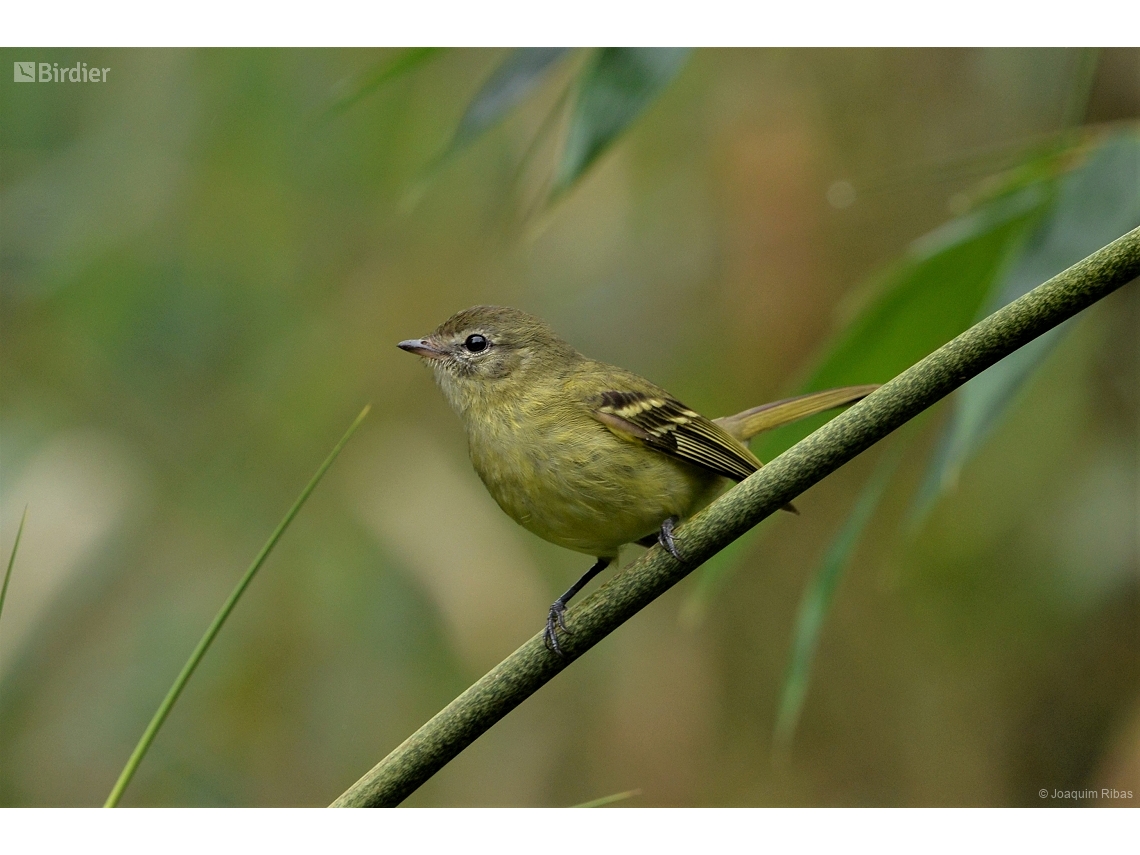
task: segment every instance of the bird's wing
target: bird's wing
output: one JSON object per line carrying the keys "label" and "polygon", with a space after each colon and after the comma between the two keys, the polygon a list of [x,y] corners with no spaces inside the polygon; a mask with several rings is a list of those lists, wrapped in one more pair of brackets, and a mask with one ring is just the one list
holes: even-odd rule
{"label": "bird's wing", "polygon": [[744,480],[761,466],[761,462],[741,443],[719,426],[665,394],[613,390],[603,392],[589,404],[591,415],[621,438],[642,443],[661,452],[699,466],[736,481]]}

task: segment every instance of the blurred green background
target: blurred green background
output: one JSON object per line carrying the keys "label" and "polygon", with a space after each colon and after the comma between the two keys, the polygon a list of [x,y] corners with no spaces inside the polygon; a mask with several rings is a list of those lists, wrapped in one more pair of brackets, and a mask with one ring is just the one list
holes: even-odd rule
{"label": "blurred green background", "polygon": [[[586,354],[637,370],[712,417],[794,393],[818,376],[913,241],[990,199],[1005,175],[1062,137],[1133,127],[1140,116],[1140,50],[697,50],[581,178],[548,203],[571,88],[593,61],[581,51],[560,58],[501,122],[440,161],[469,105],[509,51],[443,50],[369,87],[405,53],[379,50],[0,50],[0,556],[6,563],[24,505],[31,507],[0,626],[0,805],[100,805],[163,694],[225,596],[324,456],[367,401],[374,410],[264,566],[178,703],[124,798],[124,805],[325,805],[465,687],[541,627],[547,606],[590,562],[528,534],[499,511],[468,464],[462,430],[422,366],[394,347],[473,303],[509,304],[539,314]],[[1040,361],[967,462],[944,479],[923,514],[914,509],[952,404],[942,403],[893,445],[901,460],[833,592],[794,736],[777,751],[774,734],[801,596],[885,451],[875,448],[796,500],[801,516],[779,515],[658,601],[509,716],[408,800],[411,805],[569,805],[633,789],[628,805],[1041,805],[1038,790],[1110,787],[1140,792],[1140,431],[1140,293],[1134,283],[1085,313]],[[28,60],[110,67],[107,84],[14,84],[6,69]],[[1140,199],[1136,171],[1123,170],[1114,191]],[[884,382],[893,372],[870,368],[838,382]]]}

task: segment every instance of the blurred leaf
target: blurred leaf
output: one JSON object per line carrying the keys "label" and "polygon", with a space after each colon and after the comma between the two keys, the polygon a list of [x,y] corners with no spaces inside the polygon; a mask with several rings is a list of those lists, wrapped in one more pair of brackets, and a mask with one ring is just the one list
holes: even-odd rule
{"label": "blurred leaf", "polygon": [[583,803],[572,806],[578,808],[591,808],[600,807],[640,795],[642,791],[639,789],[635,789],[605,796]]}
{"label": "blurred leaf", "polygon": [[1020,240],[1048,202],[1047,189],[1035,184],[998,199],[914,241],[901,263],[887,274],[881,297],[866,308],[832,348],[807,385],[822,388],[845,385],[843,378],[858,378],[863,382],[885,382],[970,326],[1012,245]]}
{"label": "blurred leaf", "polygon": [[[877,294],[832,345],[801,392],[874,382],[884,383],[967,328],[972,323],[1009,257],[1042,215],[1050,199],[1053,159],[1034,157],[1009,175],[1001,191],[975,210],[944,225],[913,242],[904,258],[880,277]],[[761,460],[769,461],[819,427],[832,416],[824,413],[766,433],[752,445]],[[686,613],[691,617],[700,615],[705,605],[698,600],[718,590],[735,563],[724,560],[708,563],[698,570],[698,584]]]}
{"label": "blurred leaf", "polygon": [[465,147],[498,122],[541,83],[552,66],[568,52],[569,48],[518,48],[513,51],[495,71],[472,100],[460,121],[452,141],[440,159],[445,159]]}
{"label": "blurred leaf", "polygon": [[[1052,205],[1012,265],[994,282],[993,295],[981,315],[993,312],[1140,224],[1140,136],[1134,128],[1114,134],[1093,150],[1079,166],[1060,178]],[[921,520],[945,490],[954,484],[963,465],[972,457],[1007,410],[1017,392],[1071,326],[1067,323],[1034,340],[966,384],[955,396],[954,410],[916,498],[912,519]]]}
{"label": "blurred leaf", "polygon": [[1078,128],[1084,121],[1087,111],[1100,60],[1100,48],[1087,47],[1076,50],[1071,86],[1065,100],[1064,125],[1070,128]]}
{"label": "blurred leaf", "polygon": [[[802,390],[809,391],[859,383],[884,383],[967,328],[973,322],[1003,267],[1044,211],[1050,199],[1049,186],[1036,171],[1028,173],[1031,182],[987,202],[969,214],[948,223],[912,243],[904,259],[884,274],[878,288],[879,296],[870,302],[833,344]],[[826,417],[817,417],[768,433],[756,448],[761,459],[771,459],[819,426]]]}
{"label": "blurred leaf", "polygon": [[774,738],[777,751],[786,751],[789,747],[799,720],[807,690],[812,665],[823,625],[842,575],[852,559],[863,532],[879,505],[886,488],[899,463],[904,445],[900,442],[891,453],[880,462],[871,478],[862,490],[850,515],[829,547],[806,589],[798,611],[787,672],[780,699]]}
{"label": "blurred leaf", "polygon": [[27,506],[25,506],[17,532],[3,582],[2,587],[0,587],[0,615],[2,615],[4,603],[10,580],[19,544],[26,519],[27,511]]}
{"label": "blurred leaf", "polygon": [[604,48],[584,72],[560,164],[556,173],[552,195],[557,196],[566,191],[642,112],[677,74],[691,53],[688,48]]}
{"label": "blurred leaf", "polygon": [[342,91],[322,113],[321,118],[326,120],[342,113],[361,99],[418,67],[439,54],[444,48],[425,47],[406,50],[393,60],[381,63],[358,77],[355,81],[346,81]]}
{"label": "blurred leaf", "polygon": [[694,580],[693,586],[682,605],[680,610],[679,619],[682,626],[693,629],[701,625],[707,616],[708,606],[723,587],[732,574],[741,564],[743,558],[750,553],[757,539],[767,527],[770,520],[779,517],[769,517],[758,526],[751,529],[710,558],[693,574]]}

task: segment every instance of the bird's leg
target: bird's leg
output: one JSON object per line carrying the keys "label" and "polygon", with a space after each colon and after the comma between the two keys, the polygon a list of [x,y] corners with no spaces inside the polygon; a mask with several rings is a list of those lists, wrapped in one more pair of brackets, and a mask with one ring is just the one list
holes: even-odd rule
{"label": "bird's leg", "polygon": [[673,536],[674,527],[678,521],[676,517],[669,517],[662,522],[658,533],[649,535],[637,541],[640,546],[650,547],[658,543],[675,558],[678,562],[685,563],[675,544]]}
{"label": "bird's leg", "polygon": [[568,634],[573,634],[566,625],[564,615],[568,601],[575,595],[598,574],[602,571],[614,560],[608,557],[599,557],[594,565],[563,594],[554,602],[550,608],[543,636],[547,648],[559,656],[564,656],[557,639],[557,630],[560,629]]}

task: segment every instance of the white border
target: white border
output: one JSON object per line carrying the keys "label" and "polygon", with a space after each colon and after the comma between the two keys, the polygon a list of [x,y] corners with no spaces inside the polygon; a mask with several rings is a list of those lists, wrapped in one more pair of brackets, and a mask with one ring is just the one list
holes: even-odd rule
{"label": "white border", "polygon": [[501,809],[338,811],[295,809],[3,810],[4,842],[13,852],[114,851],[116,855],[228,853],[275,852],[340,852],[348,845],[369,852],[454,853],[458,851],[508,853],[590,850],[591,855],[629,855],[633,852],[671,853],[716,852],[859,852],[953,855],[962,853],[1052,853],[1128,851],[1127,839],[1135,840],[1136,810],[1050,808],[1010,809],[640,809],[605,808],[593,810]]}
{"label": "white border", "polygon": [[198,0],[191,4],[128,3],[121,0],[21,0],[6,4],[0,20],[0,44],[9,47],[149,46],[471,46],[550,45],[831,46],[1130,46],[1140,41],[1128,3],[1117,0],[1085,0],[1077,6],[1051,6],[1019,0],[970,0],[922,2],[894,0],[808,0],[799,3],[782,0],[705,0],[685,3],[641,0],[580,0],[571,4],[513,0],[417,0],[395,3],[328,0],[318,3],[254,3],[247,0]]}

